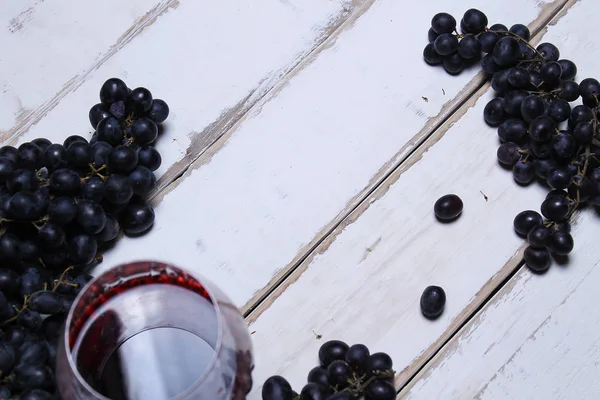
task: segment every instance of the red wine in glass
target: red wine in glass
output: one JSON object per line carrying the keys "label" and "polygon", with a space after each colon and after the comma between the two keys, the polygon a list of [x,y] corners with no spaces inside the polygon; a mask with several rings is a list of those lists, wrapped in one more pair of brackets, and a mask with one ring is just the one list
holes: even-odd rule
{"label": "red wine in glass", "polygon": [[243,317],[227,296],[213,284],[180,268],[162,262],[142,261],[118,266],[93,279],[78,295],[67,317],[57,354],[57,384],[63,400],[96,399],[131,400],[244,399],[252,384],[251,374],[253,363],[251,340]]}

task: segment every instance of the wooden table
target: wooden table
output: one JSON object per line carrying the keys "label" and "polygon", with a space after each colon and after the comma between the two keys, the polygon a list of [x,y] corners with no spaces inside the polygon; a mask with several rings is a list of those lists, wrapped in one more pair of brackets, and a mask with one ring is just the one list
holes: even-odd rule
{"label": "wooden table", "polygon": [[[432,15],[445,10],[459,18],[468,7],[483,9],[492,23],[528,23],[536,42],[550,41],[579,66],[578,80],[599,75],[598,3],[594,0],[409,1],[379,0],[105,0],[99,4],[82,1],[7,0],[0,11],[0,141],[13,145],[42,136],[61,143],[68,134],[90,134],[87,112],[97,100],[99,87],[108,77],[120,77],[133,87],[145,86],[170,104],[172,112],[158,145],[163,157],[158,187],[153,196],[157,219],[151,233],[139,239],[124,238],[106,255],[100,271],[125,261],[155,257],[202,273],[223,288],[246,314],[256,354],[255,385],[249,399],[260,399],[261,384],[269,375],[282,374],[300,391],[321,343],[332,338],[365,343],[374,351],[386,351],[394,358],[399,399],[597,399],[600,395],[600,318],[596,303],[600,278],[597,216],[593,210],[578,214],[574,223],[575,250],[565,265],[554,264],[546,275],[533,275],[521,263],[524,241],[512,232],[513,216],[525,209],[538,209],[547,191],[537,184],[522,188],[496,162],[497,135],[482,119],[482,109],[493,93],[478,67],[453,77],[422,62],[422,51]],[[434,322],[423,319],[418,306],[422,290],[432,284],[443,286],[449,299],[443,316]],[[434,200],[450,192],[462,196],[465,213],[453,224],[438,224],[432,212]]]}

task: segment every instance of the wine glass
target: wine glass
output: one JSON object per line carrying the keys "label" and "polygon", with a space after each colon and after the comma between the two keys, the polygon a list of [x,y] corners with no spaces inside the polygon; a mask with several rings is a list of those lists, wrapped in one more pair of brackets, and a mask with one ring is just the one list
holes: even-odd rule
{"label": "wine glass", "polygon": [[252,385],[251,373],[254,366],[251,340],[245,321],[237,308],[221,290],[206,279],[169,264],[155,261],[140,261],[117,266],[95,278],[82,289],[69,312],[58,345],[56,367],[57,386],[62,400],[177,400],[198,399],[217,400],[244,399]]}

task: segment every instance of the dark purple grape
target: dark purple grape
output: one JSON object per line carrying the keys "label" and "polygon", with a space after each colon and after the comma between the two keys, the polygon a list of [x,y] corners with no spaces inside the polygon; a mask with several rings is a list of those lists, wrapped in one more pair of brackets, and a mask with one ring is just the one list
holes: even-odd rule
{"label": "dark purple grape", "polygon": [[359,400],[359,397],[350,392],[346,391],[343,391],[335,393],[327,398],[327,400]]}
{"label": "dark purple grape", "polygon": [[515,118],[511,118],[504,121],[498,128],[498,135],[501,140],[505,142],[513,142],[520,143],[526,138],[528,130],[528,125],[521,119]]}
{"label": "dark purple grape", "polygon": [[138,162],[138,158],[137,153],[132,147],[124,145],[120,145],[115,147],[112,152],[108,155],[107,160],[107,165],[111,173],[120,173],[127,174],[133,170],[136,166]]}
{"label": "dark purple grape", "polygon": [[110,105],[109,112],[110,114],[120,120],[121,120],[125,119],[129,110],[125,101],[117,101]]}
{"label": "dark purple grape", "polygon": [[430,65],[437,65],[443,62],[443,57],[436,52],[433,43],[428,43],[425,47],[423,51],[423,57],[426,62]]}
{"label": "dark purple grape", "polygon": [[467,33],[477,34],[484,31],[488,23],[487,17],[484,13],[477,9],[470,9],[466,11],[461,20],[461,27],[465,29]]}
{"label": "dark purple grape", "polygon": [[554,61],[558,61],[560,57],[560,53],[557,47],[550,43],[542,43],[536,48],[537,52],[541,54],[546,62]]}
{"label": "dark purple grape", "polygon": [[328,366],[327,371],[329,381],[333,386],[337,386],[339,388],[345,388],[349,384],[348,382],[352,376],[352,372],[350,367],[345,361],[341,360],[335,360]]}
{"label": "dark purple grape", "polygon": [[84,265],[89,264],[93,260],[97,253],[97,242],[95,238],[91,236],[87,235],[78,235],[70,239],[69,244],[69,258],[73,264],[78,265]]}
{"label": "dark purple grape", "polygon": [[521,53],[519,43],[515,38],[506,36],[499,39],[494,48],[493,53],[493,57],[496,64],[502,67],[511,67],[517,64],[521,56]]}
{"label": "dark purple grape", "polygon": [[321,385],[314,383],[307,383],[302,389],[299,400],[327,400],[330,394],[330,389]]}
{"label": "dark purple grape", "polygon": [[13,195],[8,202],[7,206],[9,214],[16,220],[23,221],[32,221],[38,219],[40,216],[39,198],[33,193],[29,192],[20,192]]}
{"label": "dark purple grape", "polygon": [[147,89],[143,87],[139,87],[134,89],[133,89],[129,95],[128,101],[131,106],[136,112],[140,113],[145,112],[150,110],[153,100],[151,92]]}
{"label": "dark purple grape", "polygon": [[521,184],[527,184],[531,182],[535,179],[535,168],[533,162],[527,161],[520,159],[513,166],[512,173],[513,171],[513,177],[515,181]]}
{"label": "dark purple grape", "polygon": [[32,192],[36,190],[38,186],[38,178],[35,172],[31,170],[23,169],[18,169],[13,172],[11,177],[7,180],[6,185],[7,188],[10,193],[14,193],[21,192],[25,191]]}
{"label": "dark purple grape", "polygon": [[328,367],[333,361],[338,360],[344,360],[349,347],[346,343],[338,340],[330,340],[321,345],[318,354],[320,362],[323,367]]}
{"label": "dark purple grape", "polygon": [[526,26],[522,24],[514,24],[509,30],[509,32],[511,32],[515,34],[523,39],[527,41],[529,41],[530,37],[530,32],[527,26]]}
{"label": "dark purple grape", "polygon": [[326,387],[330,386],[329,378],[327,370],[328,369],[321,366],[316,366],[309,371],[307,378],[307,383],[317,383],[322,385]]}
{"label": "dark purple grape", "polygon": [[155,122],[155,123],[159,124],[163,122],[168,118],[169,114],[169,107],[166,102],[160,99],[154,99],[151,106],[150,110],[147,112],[147,116]]}
{"label": "dark purple grape", "polygon": [[586,145],[592,142],[594,135],[594,130],[593,125],[588,122],[580,122],[574,127],[573,132],[573,137],[578,144],[582,145]]}
{"label": "dark purple grape", "polygon": [[434,42],[434,48],[436,52],[442,56],[447,56],[452,54],[456,52],[458,48],[459,43],[457,37],[449,33],[445,33],[439,35]]}
{"label": "dark purple grape", "polygon": [[120,230],[120,226],[117,217],[109,214],[108,214],[106,216],[106,222],[104,227],[100,233],[95,236],[96,240],[102,242],[106,242],[110,241],[114,239],[118,236]]}
{"label": "dark purple grape", "polygon": [[452,54],[444,57],[442,63],[444,68],[447,73],[452,75],[456,75],[460,73],[464,70],[465,64],[464,60],[457,52]]}
{"label": "dark purple grape", "polygon": [[[444,309],[446,299],[446,295],[442,287],[436,286],[428,286],[423,292],[420,301],[421,312],[427,319],[434,319],[440,316]],[[367,364],[367,368],[371,368],[372,362],[368,361],[374,356],[381,353],[375,353],[369,357]],[[391,364],[389,368],[391,370]]]}
{"label": "dark purple grape", "polygon": [[41,328],[42,320],[40,313],[29,309],[23,311],[19,314],[18,321],[20,325],[33,332],[37,332]]}
{"label": "dark purple grape", "polygon": [[392,400],[396,399],[396,390],[393,384],[389,382],[379,380],[375,380],[367,385],[364,395],[365,400]]}
{"label": "dark purple grape", "polygon": [[61,197],[56,197],[52,199],[48,208],[48,215],[50,220],[60,225],[65,225],[74,220],[77,214],[77,205],[74,200],[74,199],[70,197],[63,196]]}
{"label": "dark purple grape", "polygon": [[553,253],[559,255],[567,255],[573,250],[574,246],[574,241],[572,237],[569,232],[558,230],[551,235],[548,241],[548,249]]}
{"label": "dark purple grape", "polygon": [[370,354],[368,347],[362,344],[357,344],[350,346],[346,354],[345,359],[352,369],[360,374],[365,373],[366,363],[368,358]]}
{"label": "dark purple grape", "polygon": [[17,387],[23,390],[26,389],[50,389],[53,385],[54,374],[50,368],[44,365],[21,363],[15,367],[12,373],[13,379],[13,384]]}
{"label": "dark purple grape", "polygon": [[515,230],[519,235],[524,236],[528,234],[530,230],[537,226],[542,225],[543,219],[541,215],[535,211],[531,210],[527,210],[519,213],[515,218],[513,222],[513,226]]}
{"label": "dark purple grape", "polygon": [[11,233],[4,233],[0,238],[0,254],[5,260],[10,261],[17,262],[22,259],[22,255],[20,252],[20,246],[21,242],[18,236]]}
{"label": "dark purple grape", "polygon": [[11,345],[14,349],[18,349],[28,336],[29,332],[24,328],[20,326],[16,325],[12,325],[5,329],[4,334],[2,337],[2,340]]}
{"label": "dark purple grape", "polygon": [[153,209],[148,202],[132,202],[124,209],[120,217],[119,222],[125,234],[130,235],[136,235],[144,232],[150,228],[154,224],[155,214]]}
{"label": "dark purple grape", "polygon": [[113,116],[109,116],[99,122],[97,128],[98,140],[101,141],[106,142],[114,146],[115,146],[121,143],[124,137],[123,129],[120,120]]}
{"label": "dark purple grape", "polygon": [[495,63],[494,59],[492,54],[487,54],[482,58],[481,63],[482,69],[488,74],[493,74],[498,71],[502,69],[499,65]]}
{"label": "dark purple grape", "polygon": [[48,341],[56,343],[61,334],[61,330],[65,320],[66,316],[63,314],[55,314],[49,316],[43,320],[41,330],[41,332]]}
{"label": "dark purple grape", "polygon": [[567,100],[562,99],[559,98],[552,100],[548,103],[548,108],[547,115],[551,118],[557,123],[563,122],[568,120],[570,116],[571,112],[571,107]]}
{"label": "dark purple grape", "polygon": [[156,185],[156,179],[153,172],[147,168],[142,166],[138,166],[129,174],[128,179],[131,184],[134,193],[145,198]]}
{"label": "dark purple grape", "polygon": [[597,104],[597,98],[600,94],[600,82],[593,78],[587,78],[582,80],[579,84],[579,88],[580,94],[585,104],[589,107],[595,107]]}
{"label": "dark purple grape", "polygon": [[447,33],[452,33],[456,29],[457,23],[454,17],[450,14],[443,12],[435,14],[431,21],[431,28],[434,32],[438,34]]}
{"label": "dark purple grape", "polygon": [[36,145],[27,141],[18,147],[17,156],[17,166],[24,169],[35,170],[41,168],[44,164],[44,158],[43,160],[44,153],[42,149]]}
{"label": "dark purple grape", "polygon": [[77,143],[88,143],[87,139],[79,135],[72,135],[68,137],[67,137],[63,143],[65,150],[67,150],[72,144]]}
{"label": "dark purple grape", "polygon": [[568,133],[560,133],[552,139],[554,154],[556,158],[562,160],[566,160],[573,156],[577,149],[577,145],[576,141],[572,135]]}
{"label": "dark purple grape", "polygon": [[533,161],[535,172],[537,177],[541,179],[546,180],[551,170],[557,167],[556,162],[550,158],[545,159],[537,159]]}
{"label": "dark purple grape", "polygon": [[291,387],[287,380],[281,376],[274,375],[268,378],[263,385],[262,390],[262,396],[263,400],[294,400]]}
{"label": "dark purple grape", "polygon": [[571,117],[569,119],[569,127],[574,128],[578,124],[582,122],[591,122],[594,118],[594,114],[592,110],[588,107],[584,105],[578,105],[572,109],[571,113]]}
{"label": "dark purple grape", "polygon": [[577,68],[575,64],[570,60],[566,59],[557,60],[560,65],[562,70],[561,80],[565,81],[573,80],[577,73]]}
{"label": "dark purple grape", "polygon": [[0,268],[0,291],[9,295],[15,293],[19,293],[20,283],[20,276],[14,271],[10,269],[6,268]]}
{"label": "dark purple grape", "polygon": [[78,194],[81,188],[81,179],[79,175],[74,171],[70,169],[65,168],[61,168],[53,172],[50,178],[50,189],[52,193],[59,196],[62,195],[74,195]]}
{"label": "dark purple grape", "polygon": [[89,113],[89,117],[90,123],[95,130],[98,124],[101,120],[110,116],[110,113],[102,103],[98,103],[91,107]]}
{"label": "dark purple grape", "polygon": [[100,90],[100,99],[103,104],[109,106],[113,103],[117,101],[122,101],[126,100],[129,94],[129,91],[125,83],[121,80],[117,78],[111,78],[105,81]]}
{"label": "dark purple grape", "polygon": [[0,185],[4,185],[7,181],[13,174],[16,169],[16,166],[14,162],[7,158],[0,158]]}
{"label": "dark purple grape", "polygon": [[538,95],[532,94],[523,99],[521,106],[521,114],[523,118],[526,122],[530,123],[536,118],[542,116],[545,112],[545,107],[544,102]]}
{"label": "dark purple grape", "polygon": [[458,217],[462,213],[463,207],[463,203],[461,199],[457,195],[453,194],[448,194],[441,197],[435,202],[434,207],[434,213],[437,218],[441,220],[452,220]]}
{"label": "dark purple grape", "polygon": [[555,86],[560,83],[562,72],[562,67],[558,62],[554,61],[550,61],[543,64],[540,68],[539,72],[541,77],[545,84]]}
{"label": "dark purple grape", "polygon": [[511,167],[519,160],[521,156],[519,153],[519,149],[518,145],[512,142],[507,142],[498,147],[497,154],[498,161],[502,164]]}
{"label": "dark purple grape", "polygon": [[559,166],[551,170],[548,174],[547,181],[548,185],[554,189],[566,189],[570,185],[573,174],[567,168]]}
{"label": "dark purple grape", "polygon": [[500,36],[496,33],[492,31],[488,30],[488,31],[482,33],[479,37],[479,41],[481,42],[482,50],[483,52],[488,53],[492,53],[496,44],[500,38]]}
{"label": "dark purple grape", "polygon": [[40,290],[43,290],[46,280],[39,270],[36,268],[30,267],[25,270],[21,275],[20,280],[20,293],[22,296],[29,295]]}
{"label": "dark purple grape", "polygon": [[82,197],[90,201],[98,203],[102,201],[106,192],[106,186],[102,178],[98,176],[93,176],[88,179],[82,184],[81,193]]}
{"label": "dark purple grape", "polygon": [[481,55],[481,44],[479,40],[473,36],[466,36],[459,42],[457,51],[460,56],[464,59],[472,59]]}
{"label": "dark purple grape", "polygon": [[144,145],[137,149],[138,159],[138,165],[146,167],[152,171],[156,170],[160,167],[162,160],[159,152],[152,146],[148,145]]}
{"label": "dark purple grape", "polygon": [[544,248],[539,248],[527,247],[524,252],[524,259],[527,265],[533,272],[537,273],[541,273],[547,271],[551,264],[551,258],[550,254],[548,250]]}
{"label": "dark purple grape", "polygon": [[23,392],[22,392],[20,396],[20,400],[54,400],[55,398],[53,395],[46,391],[39,389],[30,389]]}
{"label": "dark purple grape", "polygon": [[54,171],[58,169],[67,167],[66,151],[63,145],[59,144],[52,144],[45,149],[43,157],[43,165],[47,167],[49,171]]}
{"label": "dark purple grape", "polygon": [[[530,94],[525,90],[514,90],[509,92],[504,96],[503,107],[507,115],[520,118],[521,114],[521,107],[523,100]],[[515,120],[523,121],[519,119]]]}
{"label": "dark purple grape", "polygon": [[136,143],[141,144],[148,144],[152,142],[157,138],[158,134],[158,128],[155,122],[146,117],[142,117],[135,120],[131,126],[131,132],[130,134]]}
{"label": "dark purple grape", "polygon": [[134,193],[132,183],[126,176],[118,174],[111,174],[105,182],[106,191],[105,194],[105,199],[109,202],[113,204],[125,204],[129,202]]}
{"label": "dark purple grape", "polygon": [[64,311],[62,304],[62,295],[56,292],[51,291],[47,290],[41,290],[32,294],[29,300],[29,309],[38,312],[42,314],[55,314]]}
{"label": "dark purple grape", "polygon": [[509,70],[503,69],[493,74],[491,82],[492,87],[499,95],[503,95],[513,89],[510,84],[508,80]]}
{"label": "dark purple grape", "polygon": [[18,151],[15,147],[6,145],[7,146],[4,146],[0,147],[0,158],[6,158],[12,161],[12,162],[16,164],[17,162],[18,155]]}
{"label": "dark purple grape", "polygon": [[489,101],[486,105],[483,112],[484,119],[488,124],[492,126],[496,126],[502,123],[507,117],[503,105],[503,98],[498,97]]}
{"label": "dark purple grape", "polygon": [[54,249],[61,246],[65,241],[66,236],[64,231],[59,225],[52,222],[48,222],[43,225],[40,228],[37,235],[37,239],[42,248],[47,249]]}
{"label": "dark purple grape", "polygon": [[562,99],[569,101],[575,101],[579,96],[579,86],[576,82],[572,81],[568,81],[562,80],[557,95]]}
{"label": "dark purple grape", "polygon": [[77,205],[78,210],[76,220],[78,224],[83,230],[86,233],[92,235],[99,233],[103,229],[106,222],[106,216],[104,211],[100,205],[86,200],[82,200]]}
{"label": "dark purple grape", "polygon": [[83,168],[88,166],[91,161],[91,156],[90,147],[89,143],[85,142],[75,142],[68,147],[66,151],[66,158],[69,164],[77,168]]}
{"label": "dark purple grape", "polygon": [[531,229],[527,236],[527,240],[531,247],[538,248],[545,248],[549,238],[552,233],[551,229],[548,228],[542,225],[535,227]]}
{"label": "dark purple grape", "polygon": [[11,344],[3,340],[4,341],[0,341],[0,370],[3,371],[3,374],[11,370],[16,360],[16,356],[14,348]]}
{"label": "dark purple grape", "polygon": [[536,118],[530,122],[529,129],[529,134],[532,139],[536,141],[545,142],[551,139],[556,132],[556,123],[550,117],[542,115]]}
{"label": "dark purple grape", "polygon": [[90,157],[92,162],[96,168],[100,168],[102,166],[106,164],[106,160],[108,155],[112,152],[113,148],[108,142],[99,141],[90,146]]}
{"label": "dark purple grape", "polygon": [[541,209],[542,214],[548,219],[552,221],[557,221],[557,222],[565,220],[571,210],[571,206],[570,202],[567,198],[559,196],[553,196],[548,198],[547,198],[542,202]]}

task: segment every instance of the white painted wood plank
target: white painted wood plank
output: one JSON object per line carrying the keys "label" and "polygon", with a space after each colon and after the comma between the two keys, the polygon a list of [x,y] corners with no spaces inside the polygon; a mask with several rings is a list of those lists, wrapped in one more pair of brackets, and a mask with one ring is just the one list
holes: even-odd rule
{"label": "white painted wood plank", "polygon": [[[512,220],[517,213],[528,208],[538,208],[547,190],[535,185],[524,189],[514,183],[511,174],[498,166],[495,155],[498,142],[495,130],[482,123],[482,109],[492,95],[488,91],[474,103],[469,101],[467,114],[457,116],[427,142],[429,148],[421,149],[343,223],[274,294],[274,300],[251,326],[257,357],[256,382],[261,383],[271,374],[286,375],[296,388],[301,388],[311,367],[315,365],[318,348],[324,340],[339,339],[352,343],[363,342],[377,351],[389,352],[396,363],[398,385],[402,385],[464,321],[467,316],[503,278],[503,271],[512,269],[520,259],[518,251],[523,241],[512,231]],[[424,288],[432,283],[446,288],[448,301],[444,315],[434,323],[420,315],[419,298]],[[434,200],[447,193],[458,193],[463,199],[466,208],[459,220],[451,224],[439,224],[433,214]],[[565,48],[563,56],[575,59],[578,53]],[[564,38],[571,25],[560,21]],[[260,386],[256,386],[251,398],[259,398]],[[323,337],[316,340],[315,332]],[[480,191],[488,196],[487,202]],[[583,250],[577,245],[575,251]]]}
{"label": "white painted wood plank", "polygon": [[[412,399],[427,399],[440,396],[455,399],[471,398],[500,399],[504,398],[535,399],[590,399],[599,397],[600,389],[597,378],[600,372],[600,322],[594,301],[600,279],[599,263],[600,251],[596,243],[599,215],[591,209],[578,218],[573,230],[576,246],[565,267],[554,266],[545,276],[533,276],[526,270],[521,270],[485,307],[473,320],[469,322],[403,392],[401,398]],[[573,6],[557,26],[550,27],[544,39],[557,44],[562,53],[571,54],[578,66],[580,79],[597,75],[598,63],[595,56],[600,48],[600,43],[594,38],[592,26],[598,23],[599,17],[593,11],[595,4],[590,1],[582,1]],[[583,27],[574,32],[573,26]]]}
{"label": "white painted wood plank", "polygon": [[[14,134],[23,130],[35,112],[64,90],[74,90],[90,71],[119,49],[145,25],[151,25],[153,18],[176,7],[177,1],[139,0],[126,1],[116,0],[104,0],[98,3],[87,1],[59,1],[45,0],[14,1],[2,1],[0,8],[0,42],[2,46],[2,56],[0,64],[0,140],[4,140]],[[133,32],[129,31],[133,24]]]}
{"label": "white painted wood plank", "polygon": [[[423,135],[427,134],[461,97],[457,97],[474,76],[474,70],[453,79],[440,70],[424,66],[421,54],[431,16],[449,4],[438,0],[416,10],[409,20],[402,4],[389,0],[377,2],[347,29],[309,62],[304,62],[283,87],[278,87],[214,147],[195,163],[178,186],[163,197],[156,210],[158,219],[153,230],[142,239],[126,239],[105,256],[104,269],[119,262],[145,257],[165,259],[201,271],[227,290],[237,304],[245,308],[264,293],[270,281],[276,281],[351,209]],[[540,4],[536,1],[520,2],[519,13],[504,5],[491,6],[490,16],[496,19],[530,21],[563,3]],[[423,40],[404,42],[402,51],[390,51],[390,40],[412,31],[422,33]],[[462,3],[452,5],[451,11],[462,12],[468,7]],[[421,96],[428,96],[428,103]]]}
{"label": "white painted wood plank", "polygon": [[10,141],[20,143],[43,135],[54,141],[61,141],[70,134],[91,135],[88,113],[90,107],[97,102],[100,87],[107,78],[114,76],[121,77],[132,87],[146,86],[158,97],[165,99],[173,110],[165,126],[165,137],[158,145],[163,157],[163,166],[157,171],[159,176],[170,170],[169,178],[175,179],[195,157],[216,139],[227,124],[231,124],[307,54],[345,18],[363,4],[364,0],[327,0],[289,1],[267,0],[255,1],[223,0],[209,3],[193,0],[170,0],[173,9],[163,15],[148,28],[136,33],[135,39],[126,43],[122,49],[92,68],[88,73],[40,110],[42,119],[21,136]]}
{"label": "white painted wood plank", "polygon": [[600,250],[597,245],[598,215],[592,211],[580,218],[572,231],[577,245],[567,266],[551,268],[545,276],[535,276],[524,268],[461,330],[411,386],[399,398],[415,400],[436,398],[453,399],[596,399],[600,393],[600,316],[597,311],[597,289],[600,282]]}

